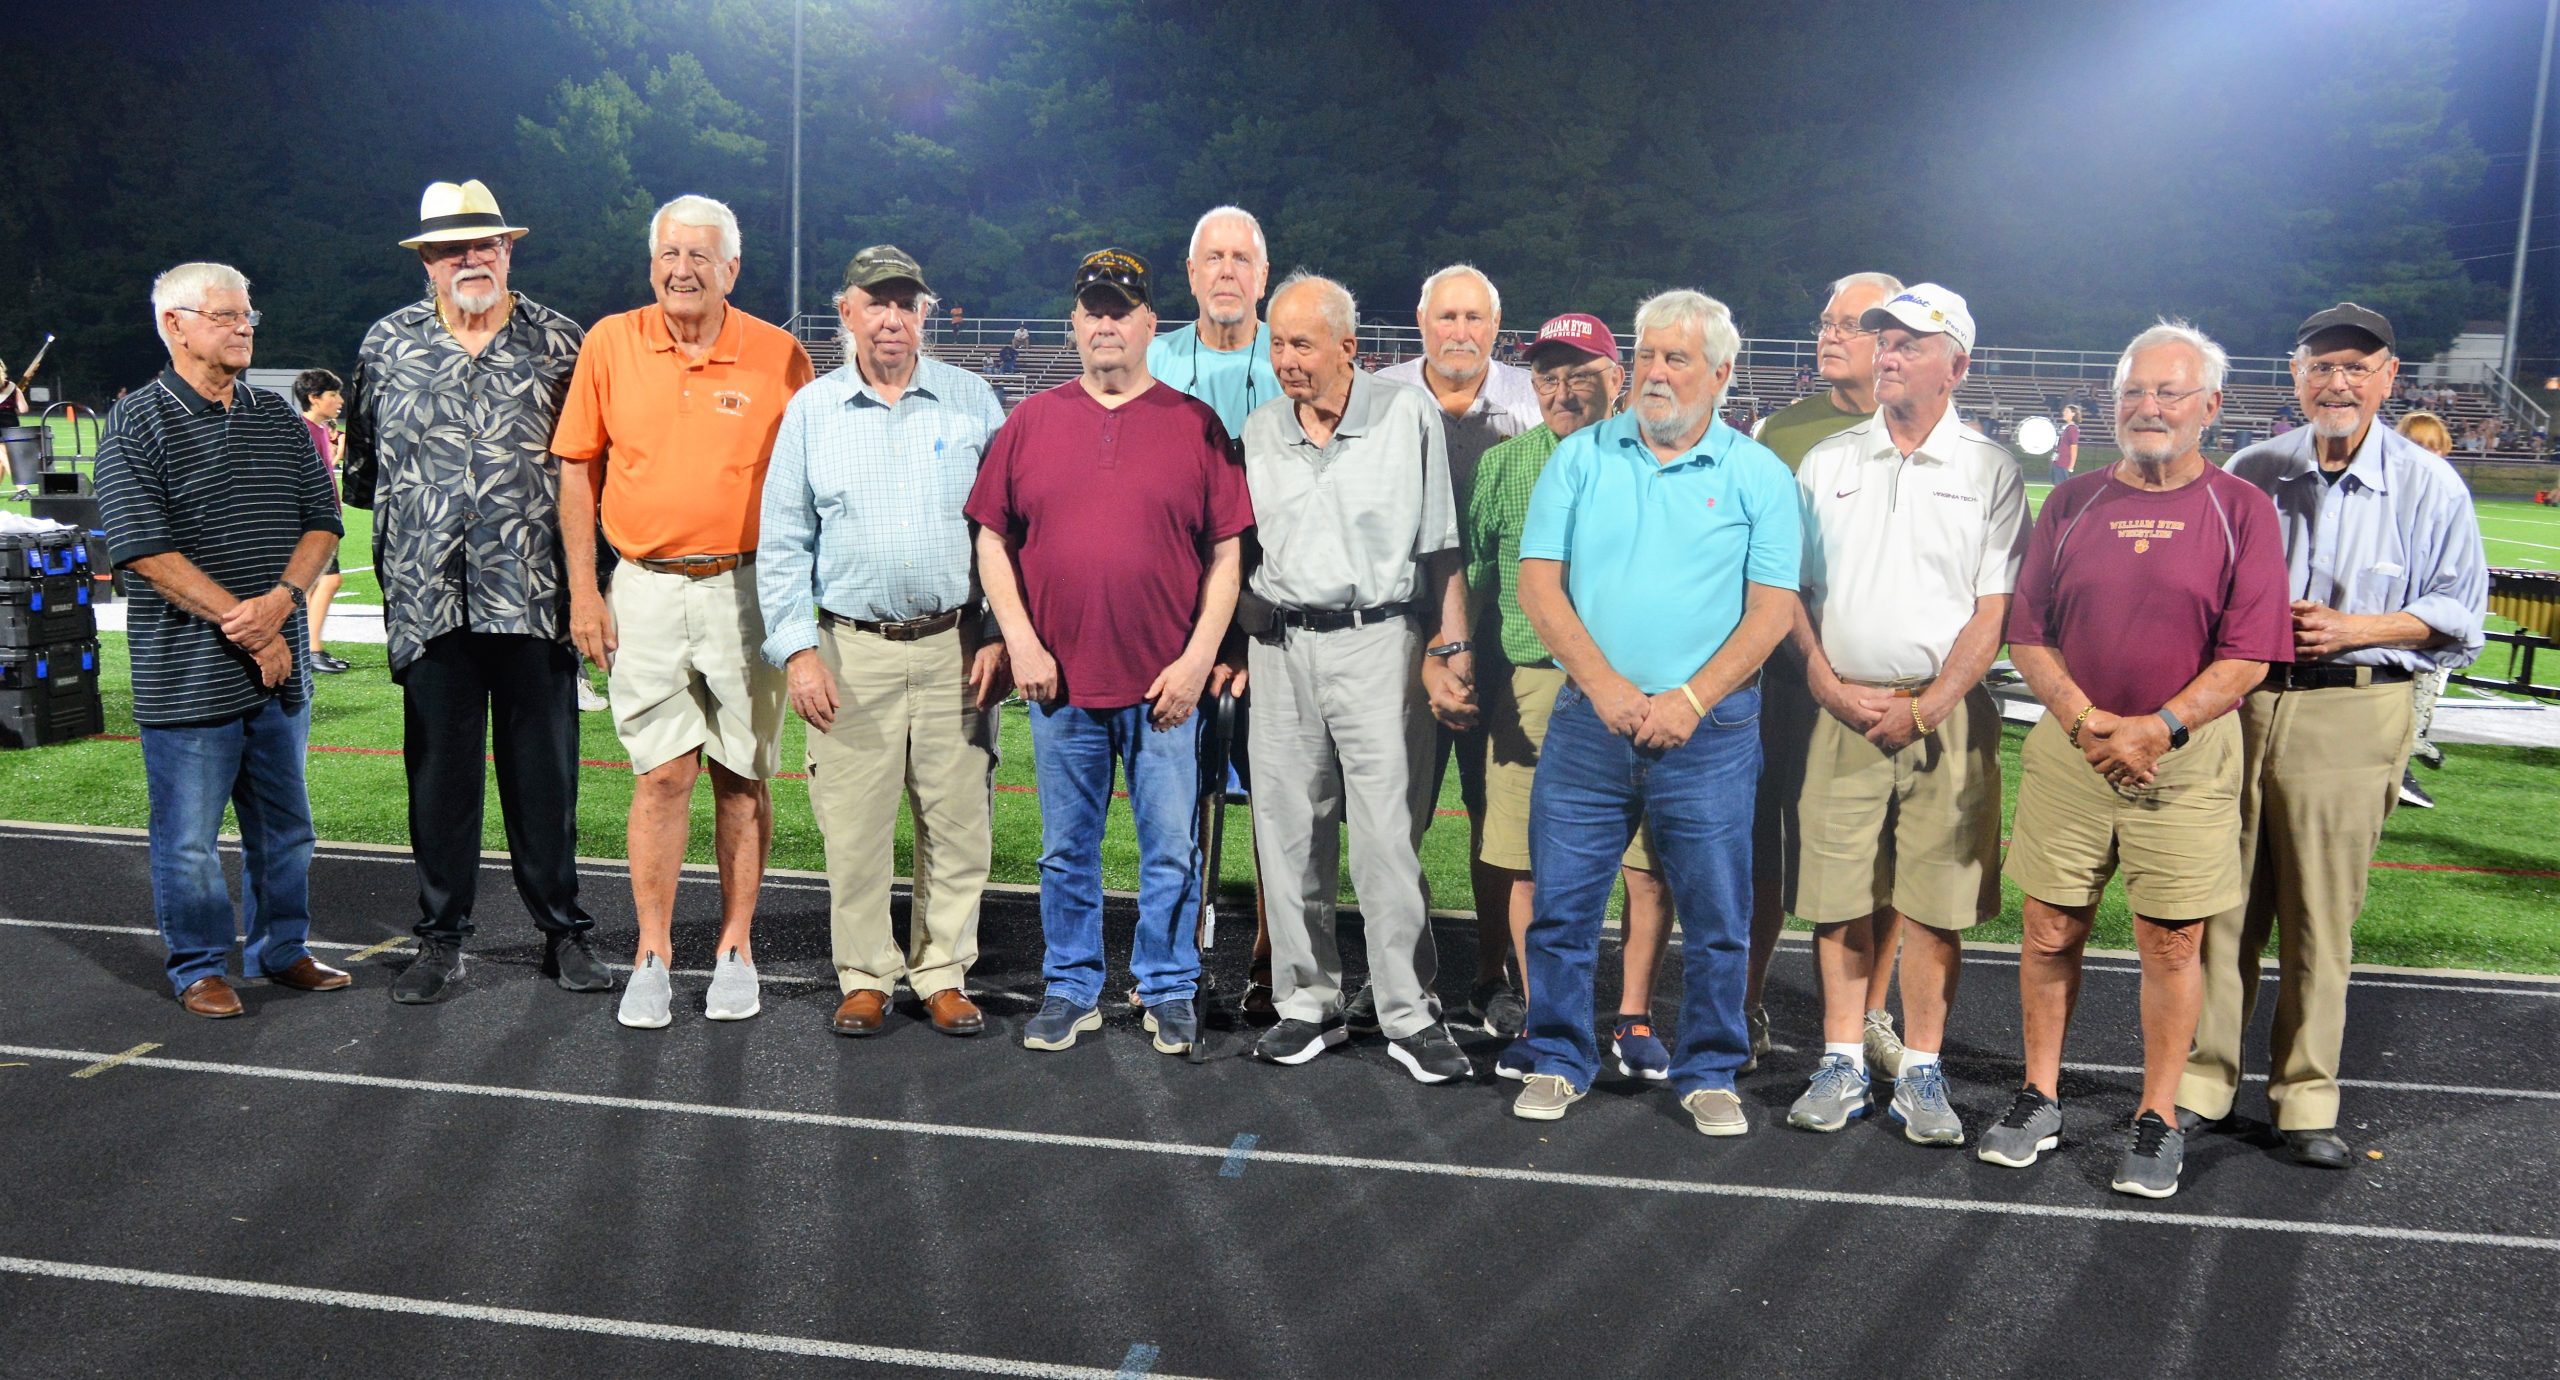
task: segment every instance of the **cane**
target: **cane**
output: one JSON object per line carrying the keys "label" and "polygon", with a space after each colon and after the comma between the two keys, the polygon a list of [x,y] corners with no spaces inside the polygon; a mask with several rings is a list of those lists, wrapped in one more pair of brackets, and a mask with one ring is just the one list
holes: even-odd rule
{"label": "cane", "polygon": [[1197,947],[1202,956],[1200,986],[1194,1009],[1199,1013],[1199,1033],[1188,1056],[1191,1063],[1206,1063],[1209,1028],[1207,1017],[1213,994],[1213,981],[1206,958],[1215,947],[1229,766],[1238,704],[1232,694],[1220,692],[1211,710],[1199,760],[1198,799],[1201,808],[1194,821],[1205,815],[1209,826],[1202,877],[1202,899],[1197,928]]}

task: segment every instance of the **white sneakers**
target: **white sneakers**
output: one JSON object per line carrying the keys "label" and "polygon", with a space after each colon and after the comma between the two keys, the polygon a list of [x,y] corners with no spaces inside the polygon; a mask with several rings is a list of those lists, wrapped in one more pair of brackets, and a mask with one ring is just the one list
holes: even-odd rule
{"label": "white sneakers", "polygon": [[[638,1029],[663,1029],[671,1023],[672,983],[666,964],[654,953],[646,956],[625,984],[616,1020],[623,1026]],[[706,999],[705,1016],[714,1021],[734,1021],[752,1018],[760,1012],[760,985],[753,965],[743,959],[741,952],[733,947],[717,959]]]}

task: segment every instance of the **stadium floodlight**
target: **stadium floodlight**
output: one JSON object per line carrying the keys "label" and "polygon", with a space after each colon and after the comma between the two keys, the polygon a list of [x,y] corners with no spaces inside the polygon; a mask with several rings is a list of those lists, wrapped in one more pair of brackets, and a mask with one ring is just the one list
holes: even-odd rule
{"label": "stadium floodlight", "polygon": [[2042,456],[2053,452],[2059,440],[2059,431],[2051,419],[2036,415],[2021,422],[2016,431],[2017,448],[2028,455]]}

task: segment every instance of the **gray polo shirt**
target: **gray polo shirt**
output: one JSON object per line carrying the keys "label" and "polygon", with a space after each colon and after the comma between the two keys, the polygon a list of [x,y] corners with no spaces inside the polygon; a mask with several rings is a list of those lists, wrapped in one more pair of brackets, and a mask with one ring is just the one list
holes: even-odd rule
{"label": "gray polo shirt", "polygon": [[[1454,418],[1442,412],[1455,501],[1463,513],[1470,506],[1475,474],[1482,456],[1493,446],[1542,424],[1543,414],[1538,405],[1531,373],[1525,369],[1493,360],[1486,365],[1486,376],[1467,412]],[[1378,371],[1377,378],[1408,385],[1429,394],[1425,359],[1417,357]]]}
{"label": "gray polo shirt", "polygon": [[1243,446],[1262,559],[1251,580],[1252,592],[1282,610],[1343,610],[1409,601],[1423,594],[1418,561],[1460,545],[1440,410],[1427,393],[1354,370],[1346,411],[1328,444],[1311,443],[1286,396],[1257,408],[1244,423]]}

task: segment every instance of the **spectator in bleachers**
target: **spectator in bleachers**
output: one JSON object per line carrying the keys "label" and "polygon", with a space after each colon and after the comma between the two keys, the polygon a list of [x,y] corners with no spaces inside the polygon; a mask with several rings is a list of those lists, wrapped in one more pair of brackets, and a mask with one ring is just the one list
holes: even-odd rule
{"label": "spectator in bleachers", "polygon": [[2315,1168],[2345,1169],[2351,1152],[2339,1134],[2340,1073],[2353,930],[2364,901],[2371,861],[2406,763],[2417,673],[2469,664],[2482,648],[2488,576],[2470,490],[2438,455],[2375,422],[2397,372],[2392,324],[2378,312],[2344,302],[2305,319],[2291,367],[2310,427],[2235,457],[2230,472],[2275,498],[2292,594],[2293,665],[2271,667],[2240,713],[2246,768],[2241,786],[2239,839],[2245,886],[2203,929],[2204,1008],[2178,1098],[2181,1122],[2196,1128],[2230,1116],[2241,1078],[2242,1041],[2261,989],[2261,956],[2271,936],[2279,937],[2279,986],[2270,1038],[2268,1102],[2286,1159]]}

